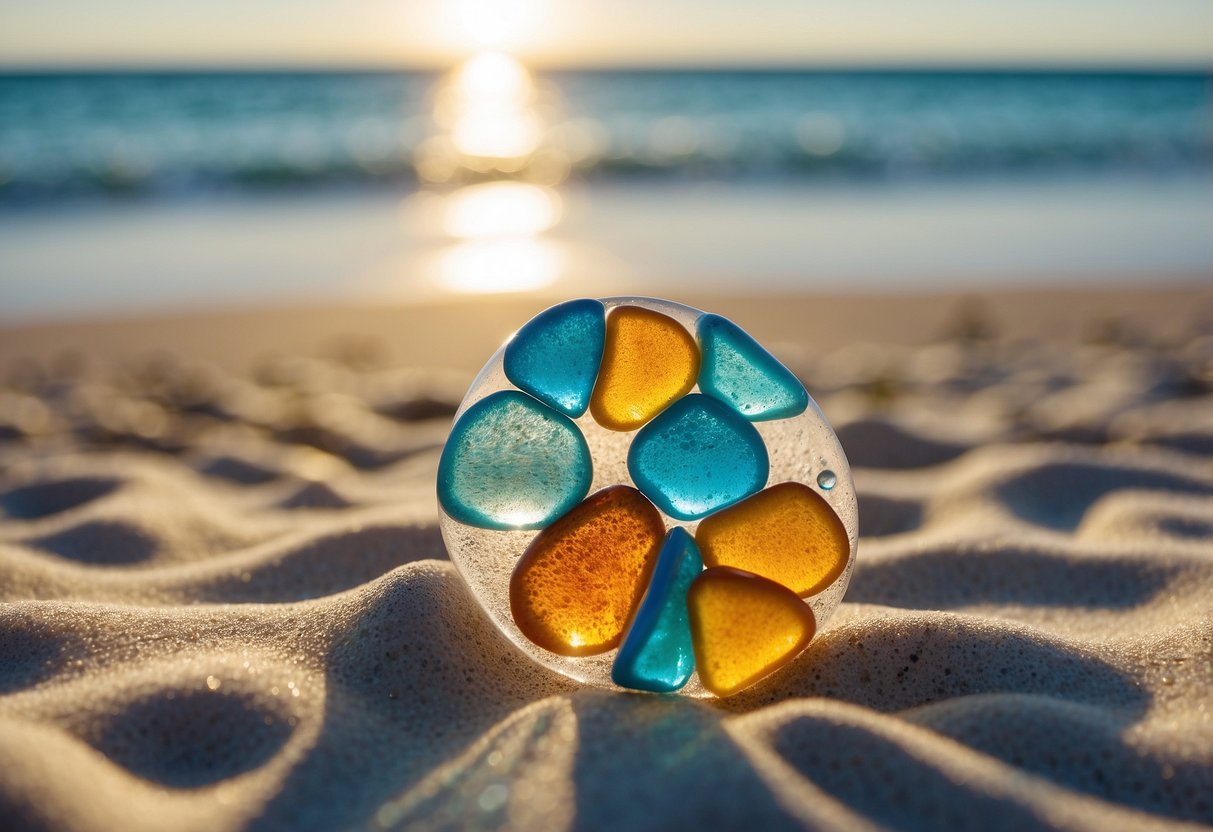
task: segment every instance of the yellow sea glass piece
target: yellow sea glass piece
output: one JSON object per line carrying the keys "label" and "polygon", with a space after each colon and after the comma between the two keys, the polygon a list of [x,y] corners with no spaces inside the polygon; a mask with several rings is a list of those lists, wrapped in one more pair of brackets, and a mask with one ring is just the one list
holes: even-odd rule
{"label": "yellow sea glass piece", "polygon": [[538,534],[523,554],[512,573],[509,592],[512,615],[521,632],[538,646],[563,656],[582,656],[602,653],[619,645],[627,625],[646,590],[666,531],[658,510],[636,488],[616,486],[594,493]]}
{"label": "yellow sea glass piece", "polygon": [[846,528],[826,500],[809,487],[797,482],[786,482],[768,488],[701,521],[695,538],[707,567],[727,566],[754,573],[783,585],[802,597],[813,595],[833,583],[843,572],[851,550]]}
{"label": "yellow sea glass piece", "polygon": [[688,593],[688,610],[697,671],[704,687],[718,696],[728,696],[745,688],[781,667],[796,656],[808,645],[816,630],[815,618],[809,606],[785,587],[758,575],[727,567],[715,567],[705,571],[693,582]]}
{"label": "yellow sea glass piece", "polygon": [[700,366],[700,353],[694,337],[673,318],[638,306],[621,306],[611,311],[607,318],[605,344],[598,380],[591,397],[590,410],[598,424],[611,430],[628,431],[638,429],[676,400],[690,391],[696,382]]}

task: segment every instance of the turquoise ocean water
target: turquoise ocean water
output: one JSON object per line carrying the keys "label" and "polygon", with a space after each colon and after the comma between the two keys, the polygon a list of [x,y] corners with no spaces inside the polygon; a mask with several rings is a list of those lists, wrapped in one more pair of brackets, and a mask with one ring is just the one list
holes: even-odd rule
{"label": "turquoise ocean water", "polygon": [[1207,74],[1134,72],[628,71],[534,74],[489,60],[480,73],[57,73],[0,75],[0,323],[169,309],[341,300],[410,301],[477,292],[542,291],[558,297],[635,291],[678,297],[683,286],[742,291],[904,291],[1002,286],[1213,281],[1213,95]]}
{"label": "turquoise ocean water", "polygon": [[[573,177],[595,181],[649,179],[837,182],[1108,173],[1162,174],[1209,169],[1213,161],[1213,115],[1209,77],[1201,74],[888,72],[653,72],[554,73],[536,77],[544,130],[554,145],[565,145],[574,159]],[[434,75],[420,74],[175,74],[57,74],[0,76],[0,205],[95,195],[184,195],[283,188],[414,183],[416,151],[432,132]]]}

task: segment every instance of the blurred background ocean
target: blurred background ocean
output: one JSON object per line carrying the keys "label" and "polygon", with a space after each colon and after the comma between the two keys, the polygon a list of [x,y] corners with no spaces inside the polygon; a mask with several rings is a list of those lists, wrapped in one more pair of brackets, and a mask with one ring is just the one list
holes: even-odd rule
{"label": "blurred background ocean", "polygon": [[408,301],[487,292],[675,294],[685,286],[723,291],[836,292],[1192,282],[1213,279],[1213,78],[1201,69],[904,69],[641,69],[533,71],[503,52],[486,48],[445,71],[242,71],[230,68],[120,71],[12,70],[0,76],[0,323],[104,313],[362,299]]}
{"label": "blurred background ocean", "polygon": [[[1209,77],[1201,74],[1120,73],[687,71],[557,72],[537,78],[545,107],[536,106],[530,134],[509,139],[505,117],[484,130],[492,142],[548,143],[534,178],[554,185],[570,174],[583,181],[744,181],[778,185],[862,184],[1044,176],[1202,176],[1213,166],[1213,127]],[[431,137],[433,74],[359,73],[186,73],[66,74],[0,76],[0,199],[7,208],[98,196],[168,198],[326,187],[405,186],[450,179],[453,173],[426,166],[425,144]],[[526,90],[505,88],[523,80],[501,79],[519,67],[496,59],[497,84],[522,107]]]}

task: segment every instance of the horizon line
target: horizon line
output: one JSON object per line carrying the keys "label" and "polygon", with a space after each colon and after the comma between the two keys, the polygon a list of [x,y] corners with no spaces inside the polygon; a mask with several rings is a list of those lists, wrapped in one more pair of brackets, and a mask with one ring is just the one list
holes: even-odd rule
{"label": "horizon line", "polygon": [[[746,62],[638,62],[598,63],[530,62],[523,60],[524,65],[536,72],[669,72],[834,73],[929,73],[1058,74],[1213,75],[1213,62],[1169,62],[1133,60],[1120,62],[1068,61],[999,62],[950,60],[934,61]],[[16,76],[86,74],[106,75],[169,74],[353,74],[442,73],[461,63],[462,59],[449,62],[388,63],[255,61],[243,62],[178,62],[166,63],[144,62],[0,62],[0,75]]]}

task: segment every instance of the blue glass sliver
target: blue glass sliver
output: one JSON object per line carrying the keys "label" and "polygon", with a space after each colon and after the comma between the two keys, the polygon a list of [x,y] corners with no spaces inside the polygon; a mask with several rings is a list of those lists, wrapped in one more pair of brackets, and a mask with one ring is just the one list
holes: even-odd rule
{"label": "blue glass sliver", "polygon": [[486,529],[534,529],[544,527],[580,502],[588,492],[592,477],[592,463],[589,448],[579,429],[571,420],[522,392],[507,390],[492,394],[472,405],[459,417],[443,449],[438,470],[437,486],[440,505],[450,516],[463,523]]}
{"label": "blue glass sliver", "polygon": [[605,341],[605,310],[602,302],[591,299],[578,299],[551,307],[530,320],[516,334],[506,347],[503,361],[506,377],[516,386],[569,416],[576,418],[586,413],[597,377]]}
{"label": "blue glass sliver", "polygon": [[677,691],[684,686],[694,670],[694,659],[686,598],[690,585],[703,569],[702,558],[692,537],[682,527],[675,527],[667,535],[662,547],[648,588],[613,664],[612,679],[620,687],[660,693]]}
{"label": "blue glass sliver", "polygon": [[769,472],[769,459],[765,444],[755,428],[728,406],[709,396],[692,393],[677,401],[638,432],[628,452],[628,470],[636,486],[666,514],[681,520],[698,519],[756,493],[765,485]]}
{"label": "blue glass sliver", "polygon": [[702,361],[698,383],[701,390],[727,403],[752,422],[794,417],[805,411],[809,402],[808,392],[796,377],[747,333],[727,319],[715,314],[705,314],[698,320],[697,329],[702,351]]}

